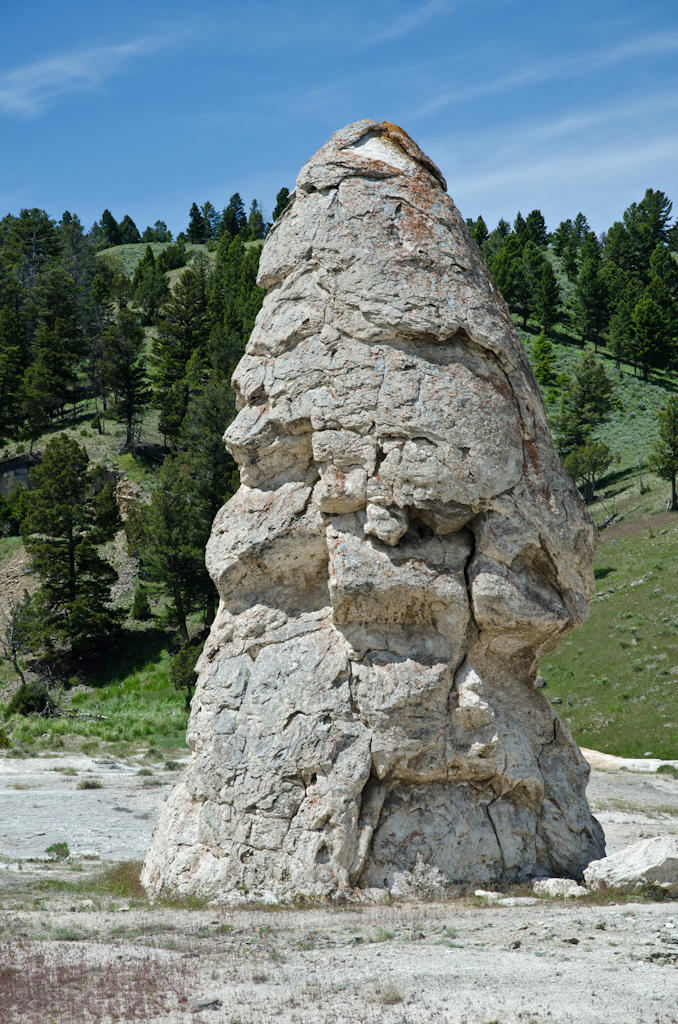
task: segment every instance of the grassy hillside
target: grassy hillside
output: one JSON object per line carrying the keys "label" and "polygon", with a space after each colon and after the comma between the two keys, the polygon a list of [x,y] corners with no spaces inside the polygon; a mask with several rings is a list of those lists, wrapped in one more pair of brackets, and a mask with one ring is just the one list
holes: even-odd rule
{"label": "grassy hillside", "polygon": [[[142,258],[146,250],[146,246],[150,244],[155,258],[172,243],[144,243],[139,243],[114,246],[103,250],[99,254],[100,259],[114,259],[121,264],[128,277],[132,279],[137,265]],[[207,245],[187,243],[186,248],[190,260],[199,253],[203,253],[212,260],[214,259],[214,248],[209,249]],[[245,248],[259,247],[263,245],[263,240],[245,241]],[[170,274],[176,275],[181,271],[171,271]],[[173,282],[175,278],[169,278]]]}
{"label": "grassy hillside", "polygon": [[[557,651],[545,658],[540,670],[547,682],[546,696],[563,702],[557,709],[581,745],[624,756],[641,756],[650,751],[656,757],[678,759],[678,515],[665,511],[671,485],[648,472],[644,462],[656,435],[656,411],[676,389],[678,381],[674,371],[653,371],[647,384],[625,363],[619,369],[604,350],[598,354],[615,377],[619,409],[594,434],[620,456],[620,460],[596,486],[596,499],[589,509],[596,523],[602,523],[617,510],[625,519],[599,533],[599,546],[594,565],[597,589],[588,621],[569,636]],[[566,322],[556,329],[557,372],[569,372],[583,352]],[[529,331],[518,329],[528,352],[538,328]],[[557,403],[546,403],[551,416]],[[640,460],[643,488],[641,493],[638,464]]]}
{"label": "grassy hillside", "polygon": [[[99,259],[114,259],[121,264],[128,277],[132,279],[137,265],[145,253],[147,245],[150,244],[154,257],[158,257],[159,253],[168,247],[171,243],[140,243],[115,246],[103,250],[99,255]],[[210,255],[207,245],[189,244],[185,246],[190,259],[200,252]]]}
{"label": "grassy hillside", "polygon": [[[540,671],[547,681],[547,697],[563,701],[558,710],[581,745],[624,756],[641,756],[651,751],[654,757],[678,759],[678,515],[657,512],[658,499],[653,489],[643,507],[630,515],[629,519],[602,532],[595,564],[597,590],[588,621],[567,638],[557,651],[545,658]],[[642,498],[628,490],[620,506],[640,503]]]}

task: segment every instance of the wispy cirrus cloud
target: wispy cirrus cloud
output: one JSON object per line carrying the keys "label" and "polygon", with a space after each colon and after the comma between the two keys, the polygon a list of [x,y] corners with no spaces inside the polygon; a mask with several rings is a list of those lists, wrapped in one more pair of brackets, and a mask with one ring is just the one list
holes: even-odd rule
{"label": "wispy cirrus cloud", "polygon": [[678,137],[666,128],[678,115],[678,90],[674,89],[541,121],[532,117],[523,122],[513,121],[478,132],[467,129],[420,140],[445,173],[452,195],[464,214],[476,216],[479,210],[490,224],[502,216],[512,218],[517,209],[540,208],[551,226],[583,209],[596,231],[608,228],[630,201],[641,199],[646,187],[658,188],[674,195],[675,169],[678,158]]}
{"label": "wispy cirrus cloud", "polygon": [[366,45],[371,45],[392,40],[412,30],[421,23],[436,15],[444,12],[453,6],[459,6],[459,0],[427,0],[429,1],[417,7],[413,10],[397,19],[385,29],[367,38]]}
{"label": "wispy cirrus cloud", "polygon": [[579,55],[559,60],[555,59],[544,63],[531,65],[518,72],[494,78],[440,94],[418,108],[414,116],[423,116],[438,112],[444,108],[467,100],[555,79],[572,77],[602,70],[611,66],[646,57],[656,57],[678,51],[678,32],[656,34],[607,49]]}
{"label": "wispy cirrus cloud", "polygon": [[130,59],[147,55],[163,46],[168,41],[166,36],[149,36],[123,44],[94,47],[34,62],[0,75],[0,112],[11,115],[36,116],[58,97],[69,92],[87,90],[118,70]]}

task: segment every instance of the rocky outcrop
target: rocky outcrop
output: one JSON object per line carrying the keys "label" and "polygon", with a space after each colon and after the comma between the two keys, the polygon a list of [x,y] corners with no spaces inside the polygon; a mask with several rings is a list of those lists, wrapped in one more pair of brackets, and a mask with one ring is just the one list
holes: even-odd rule
{"label": "rocky outcrop", "polygon": [[591,863],[584,872],[586,884],[593,891],[609,891],[632,892],[647,886],[662,888],[674,897],[678,895],[678,839],[670,836],[648,838],[635,843],[609,856]]}
{"label": "rocky outcrop", "polygon": [[398,893],[440,892],[453,883],[511,881],[534,875],[579,877],[590,860],[604,854],[603,835],[584,799],[589,770],[570,734],[535,683],[539,658],[588,615],[595,531],[553,448],[543,404],[510,315],[437,169],[403,130],[392,124],[362,121],[340,131],[301,169],[290,205],[271,230],[262,254],[258,281],[268,293],[234,380],[240,410],[225,439],[240,468],[241,488],[214,519],[207,564],[221,596],[219,611],[204,651],[187,735],[195,755],[164,808],[146,858],[142,877],[146,888],[279,898],[293,893],[324,894],[350,886],[387,887]]}

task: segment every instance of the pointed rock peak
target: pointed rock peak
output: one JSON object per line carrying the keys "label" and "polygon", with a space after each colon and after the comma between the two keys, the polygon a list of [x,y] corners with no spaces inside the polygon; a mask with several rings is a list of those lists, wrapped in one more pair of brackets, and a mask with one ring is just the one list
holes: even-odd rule
{"label": "pointed rock peak", "polygon": [[[388,121],[378,122],[367,118],[338,130],[322,148],[309,160],[300,173],[297,183],[297,189],[307,192],[337,184],[340,178],[356,175],[384,178],[399,174],[405,174],[411,177],[423,177],[428,185],[447,192],[446,181],[440,170],[401,127]],[[327,166],[334,167],[334,174],[328,175]],[[338,176],[336,172],[340,166],[345,172]],[[319,167],[325,170],[319,173]]]}

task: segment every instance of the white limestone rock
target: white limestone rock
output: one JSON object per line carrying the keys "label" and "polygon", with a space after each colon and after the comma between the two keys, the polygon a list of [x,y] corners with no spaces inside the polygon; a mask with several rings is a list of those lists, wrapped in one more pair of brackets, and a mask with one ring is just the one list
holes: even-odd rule
{"label": "white limestone rock", "polygon": [[364,120],[339,131],[301,170],[291,204],[270,231],[261,257],[259,282],[268,292],[234,379],[240,411],[224,437],[241,470],[241,488],[215,518],[206,561],[222,600],[201,660],[187,738],[195,755],[175,787],[156,826],[141,877],[150,892],[210,893],[223,900],[335,893],[357,885],[404,895],[439,894],[454,883],[489,884],[551,874],[580,878],[585,865],[605,852],[602,832],[584,799],[589,768],[562,722],[535,683],[539,659],[586,617],[593,589],[594,528],[553,447],[541,397],[507,309],[434,164],[399,127]]}
{"label": "white limestone rock", "polygon": [[583,886],[579,885],[570,879],[562,878],[535,879],[532,886],[534,892],[539,896],[573,898],[577,898],[587,894],[587,889]]}
{"label": "white limestone rock", "polygon": [[584,871],[585,882],[588,888],[594,891],[614,890],[630,892],[647,885],[654,885],[665,889],[672,895],[678,895],[678,838],[666,836],[649,838],[633,844],[607,857],[592,862]]}

